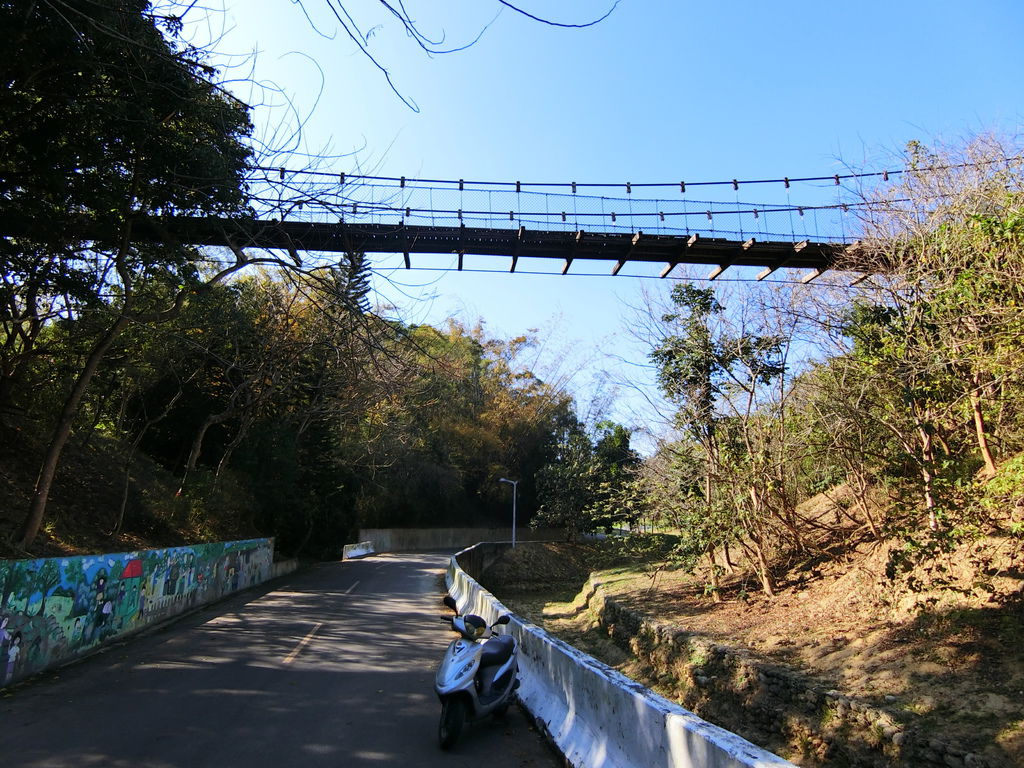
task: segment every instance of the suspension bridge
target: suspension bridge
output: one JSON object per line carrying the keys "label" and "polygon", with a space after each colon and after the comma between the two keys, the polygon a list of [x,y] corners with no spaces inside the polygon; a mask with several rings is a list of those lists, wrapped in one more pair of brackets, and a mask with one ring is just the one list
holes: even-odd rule
{"label": "suspension bridge", "polygon": [[[856,246],[856,210],[841,200],[804,204],[793,201],[790,191],[815,185],[819,202],[822,188],[843,192],[842,182],[867,174],[753,181],[645,183],[544,183],[477,181],[335,174],[258,166],[251,181],[258,205],[272,216],[233,224],[235,235],[251,245],[289,250],[296,259],[299,251],[385,253],[402,254],[406,269],[424,265],[423,255],[446,255],[456,271],[464,269],[467,255],[491,257],[490,270],[515,272],[524,259],[557,260],[559,273],[568,275],[579,261],[604,262],[607,275],[618,275],[628,263],[658,264],[664,278],[679,264],[708,265],[713,280],[731,266],[760,267],[759,281],[780,269],[800,270],[805,283],[820,275]],[[223,229],[209,221],[188,221],[189,238],[215,245]],[[775,203],[749,202],[739,192],[765,184],[784,191],[784,200]],[[703,187],[725,186],[732,199],[706,200]]]}
{"label": "suspension bridge", "polygon": [[[659,265],[661,278],[669,276],[678,264],[709,265],[712,281],[731,267],[759,267],[758,281],[780,270],[797,270],[799,280],[809,283],[858,247],[858,203],[844,202],[844,180],[877,174],[691,183],[615,184],[496,182],[355,175],[256,166],[247,178],[254,216],[225,218],[175,215],[139,220],[132,225],[133,239],[283,251],[300,264],[304,253],[401,254],[405,268],[429,268],[442,255],[448,269],[463,270],[467,256],[487,257],[487,271],[523,271],[524,260],[547,260],[545,270],[570,274],[584,261],[604,263],[604,274],[618,275],[627,264]],[[777,202],[750,202],[744,193],[760,185],[772,185]],[[20,234],[17,224],[0,221],[0,230],[9,235]],[[725,187],[714,201],[703,187]],[[798,191],[816,200],[812,205],[792,197]]]}

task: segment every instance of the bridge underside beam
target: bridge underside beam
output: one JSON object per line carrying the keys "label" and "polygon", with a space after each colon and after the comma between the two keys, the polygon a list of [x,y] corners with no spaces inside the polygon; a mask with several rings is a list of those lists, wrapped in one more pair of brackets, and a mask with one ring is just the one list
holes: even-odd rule
{"label": "bridge underside beam", "polygon": [[[378,224],[285,222],[250,219],[226,219],[178,216],[160,218],[158,223],[140,219],[132,228],[135,238],[146,241],[161,241],[171,236],[178,242],[196,245],[229,246],[335,253],[464,254],[529,258],[614,261],[617,274],[621,262],[656,263],[663,266],[681,263],[712,265],[776,267],[782,264],[789,268],[827,270],[846,247],[842,243],[742,242],[719,238],[644,233],[639,239],[633,232],[613,233],[420,226]],[[0,219],[0,233],[10,236],[22,235],[26,229],[9,220]],[[81,236],[87,239],[99,236],[83,225]]]}

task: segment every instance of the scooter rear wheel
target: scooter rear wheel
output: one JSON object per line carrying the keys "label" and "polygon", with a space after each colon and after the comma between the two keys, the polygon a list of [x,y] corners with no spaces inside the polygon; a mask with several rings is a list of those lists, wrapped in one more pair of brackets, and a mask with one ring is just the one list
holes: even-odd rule
{"label": "scooter rear wheel", "polygon": [[438,733],[440,747],[446,750],[451,748],[456,742],[460,734],[466,718],[466,709],[465,702],[461,696],[453,696],[443,700]]}

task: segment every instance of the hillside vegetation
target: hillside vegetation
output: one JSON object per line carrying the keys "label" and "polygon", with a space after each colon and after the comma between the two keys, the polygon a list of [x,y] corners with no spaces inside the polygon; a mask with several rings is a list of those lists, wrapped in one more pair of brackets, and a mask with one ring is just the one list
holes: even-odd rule
{"label": "hillside vegetation", "polygon": [[[30,547],[12,545],[23,525],[63,382],[52,371],[75,360],[49,355],[77,333],[73,322],[56,325],[43,334],[47,355],[38,350],[22,374],[28,386],[15,391],[0,424],[0,520],[8,557],[124,548],[134,543],[166,544],[254,534],[276,536],[279,551],[310,557],[337,557],[359,527],[415,525],[483,525],[504,521],[508,494],[497,478],[507,475],[525,477],[518,490],[527,523],[535,494],[532,476],[554,457],[560,436],[580,429],[569,398],[538,379],[515,360],[532,344],[526,337],[506,343],[454,324],[443,330],[386,323],[368,313],[354,316],[356,327],[335,325],[334,332],[368,333],[373,340],[330,341],[316,337],[317,310],[302,288],[267,277],[238,281],[205,295],[216,307],[195,304],[157,332],[141,328],[97,373],[62,458],[40,530]],[[266,338],[287,329],[290,339]]]}
{"label": "hillside vegetation", "polygon": [[[1019,499],[1024,428],[1021,405],[1024,394],[1024,182],[1020,157],[991,139],[979,139],[955,151],[910,146],[902,179],[863,198],[863,240],[847,249],[846,267],[864,272],[854,285],[747,287],[731,297],[684,282],[675,285],[666,304],[649,312],[650,353],[676,429],[653,456],[617,484],[611,498],[590,504],[591,519],[612,508],[634,526],[675,531],[682,537],[675,557],[690,571],[703,567],[710,596],[721,595],[718,580],[740,557],[754,569],[758,589],[770,597],[777,591],[779,578],[769,553],[785,553],[784,562],[842,557],[834,542],[868,540],[889,551],[888,577],[912,582],[916,568],[994,530],[1016,542],[1024,532],[1013,508]],[[834,516],[808,515],[803,504],[821,492],[834,494]]]}

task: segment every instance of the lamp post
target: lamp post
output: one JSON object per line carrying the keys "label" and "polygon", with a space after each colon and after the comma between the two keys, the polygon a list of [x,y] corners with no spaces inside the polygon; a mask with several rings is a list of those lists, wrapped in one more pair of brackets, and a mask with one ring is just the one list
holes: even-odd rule
{"label": "lamp post", "polygon": [[516,513],[517,491],[518,480],[512,480],[500,477],[499,482],[508,483],[513,486],[512,524],[512,548],[515,548],[516,542]]}

